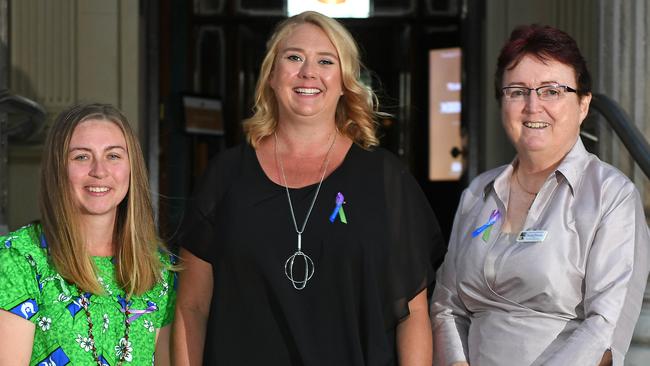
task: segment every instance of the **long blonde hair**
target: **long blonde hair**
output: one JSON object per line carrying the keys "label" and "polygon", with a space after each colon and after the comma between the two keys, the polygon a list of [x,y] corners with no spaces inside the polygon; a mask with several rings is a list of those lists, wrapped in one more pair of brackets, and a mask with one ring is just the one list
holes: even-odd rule
{"label": "long blonde hair", "polygon": [[139,143],[125,116],[115,107],[105,104],[85,104],[71,107],[60,113],[51,127],[45,142],[42,162],[40,196],[39,202],[43,229],[53,263],[63,278],[75,284],[82,290],[94,293],[103,293],[103,289],[98,282],[94,263],[86,248],[84,239],[79,229],[79,210],[74,203],[68,175],[68,150],[72,134],[79,124],[90,119],[103,120],[118,126],[123,133],[126,141],[130,171],[130,179],[128,193],[117,209],[113,237],[116,248],[116,280],[128,296],[141,294],[150,289],[160,278],[162,265],[158,257],[158,250],[164,248],[156,234],[146,168]]}
{"label": "long blonde hair", "polygon": [[360,71],[362,66],[357,45],[350,33],[338,21],[316,12],[307,11],[289,18],[278,24],[273,34],[267,43],[267,52],[262,63],[255,93],[254,115],[245,121],[243,126],[248,142],[255,148],[261,139],[272,134],[276,129],[278,121],[277,101],[269,83],[270,76],[282,41],[290,34],[296,26],[307,23],[317,26],[328,36],[339,56],[344,94],[339,100],[336,111],[335,119],[337,127],[341,132],[362,147],[368,149],[378,145],[379,141],[376,135],[377,124],[376,118],[382,114],[378,112],[378,102],[376,96],[370,87],[364,85],[360,80]]}

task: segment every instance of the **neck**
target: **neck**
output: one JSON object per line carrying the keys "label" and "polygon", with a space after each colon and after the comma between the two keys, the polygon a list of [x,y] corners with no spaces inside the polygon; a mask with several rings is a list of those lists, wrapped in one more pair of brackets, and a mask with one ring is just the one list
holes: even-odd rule
{"label": "neck", "polygon": [[531,160],[526,158],[525,156],[518,156],[518,163],[516,169],[513,173],[517,183],[524,192],[531,194],[537,194],[551,172],[555,170],[559,164],[559,162],[551,163]]}
{"label": "neck", "polygon": [[334,122],[329,123],[321,123],[317,125],[300,125],[296,124],[280,123],[276,131],[277,135],[289,155],[299,155],[305,157],[322,155],[322,149],[318,148],[314,150],[314,147],[319,146],[329,147],[329,142],[332,142],[333,134],[337,132]]}
{"label": "neck", "polygon": [[96,216],[86,215],[82,215],[80,222],[82,237],[85,242],[88,253],[92,256],[111,256],[115,254],[115,250],[113,242],[114,227],[115,221],[115,215]]}
{"label": "neck", "polygon": [[531,176],[541,176],[545,177],[558,167],[562,159],[557,159],[549,160],[545,158],[528,154],[518,154],[518,168],[522,175]]}

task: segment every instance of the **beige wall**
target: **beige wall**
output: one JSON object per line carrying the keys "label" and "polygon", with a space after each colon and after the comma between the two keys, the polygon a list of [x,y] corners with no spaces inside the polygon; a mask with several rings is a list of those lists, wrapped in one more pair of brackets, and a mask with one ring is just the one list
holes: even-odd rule
{"label": "beige wall", "polygon": [[[62,109],[71,104],[84,101],[95,101],[114,104],[123,110],[137,132],[140,105],[138,60],[139,56],[139,0],[12,0],[11,4],[10,73],[10,87],[12,92],[35,100],[45,107],[50,121]],[[10,230],[38,218],[36,198],[41,150],[40,143],[46,131],[42,131],[31,144],[10,144],[9,159],[9,176],[8,223]]]}

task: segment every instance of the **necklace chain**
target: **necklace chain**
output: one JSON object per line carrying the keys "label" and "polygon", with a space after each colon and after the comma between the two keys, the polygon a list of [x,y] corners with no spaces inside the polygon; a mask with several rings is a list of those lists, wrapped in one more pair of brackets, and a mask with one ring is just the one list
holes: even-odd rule
{"label": "necklace chain", "polygon": [[335,143],[338,134],[338,130],[336,130],[332,141],[327,151],[324,163],[324,167],[315,193],[301,228],[299,230],[295,216],[291,198],[285,173],[282,160],[279,158],[277,150],[278,142],[277,134],[274,131],[275,145],[275,149],[274,149],[276,161],[278,162],[282,176],[285,189],[294,226],[296,233],[300,235],[303,233],[318,195],[327,170],[330,158],[330,153]]}
{"label": "necklace chain", "polygon": [[539,193],[537,192],[531,192],[526,189],[521,183],[518,177],[518,173],[519,169],[517,169],[514,173],[516,182],[522,190],[526,193],[530,195],[535,196]]}
{"label": "necklace chain", "polygon": [[[88,325],[88,336],[93,357],[98,366],[104,366],[99,357],[95,343],[93,331],[93,323],[89,309],[89,299],[85,297],[79,289],[80,303],[84,311]],[[130,324],[128,320],[130,313],[128,303],[125,303],[124,313],[125,317],[124,319],[125,331],[124,333],[125,345],[121,345],[121,340],[118,340],[118,344],[117,347],[124,348],[128,345],[129,338]],[[122,349],[120,353],[118,362],[116,366],[122,365],[126,358],[126,349]]]}
{"label": "necklace chain", "polygon": [[[301,290],[305,288],[309,279],[313,276],[315,269],[314,263],[310,257],[302,251],[302,240],[301,236],[304,231],[315,203],[320,191],[324,178],[326,174],[330,159],[330,154],[335,143],[338,133],[338,129],[336,129],[331,143],[327,151],[323,165],[323,170],[315,193],[308,210],[300,230],[298,227],[289,190],[282,160],[278,155],[278,140],[277,133],[274,132],[275,145],[274,146],[274,152],[276,161],[279,165],[286,193],[291,215],[295,230],[297,234],[297,249],[285,262],[285,275],[290,281],[296,290]],[[294,275],[294,264],[296,259],[302,259],[304,266],[304,279],[297,279]]]}

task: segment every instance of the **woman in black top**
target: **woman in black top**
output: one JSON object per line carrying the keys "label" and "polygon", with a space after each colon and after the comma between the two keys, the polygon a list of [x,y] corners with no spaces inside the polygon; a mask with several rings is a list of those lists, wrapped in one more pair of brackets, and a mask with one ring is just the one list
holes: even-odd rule
{"label": "woman in black top", "polygon": [[428,315],[427,290],[434,278],[432,263],[442,255],[442,241],[435,217],[415,180],[395,157],[379,147],[375,133],[376,99],[372,91],[359,81],[360,63],[356,43],[344,27],[334,20],[315,12],[306,12],[283,21],[269,40],[256,91],[255,115],[244,123],[248,143],[223,152],[212,162],[184,220],[181,243],[185,270],[180,277],[174,338],[174,356],[178,364],[245,365],[431,365],[431,329]]}

